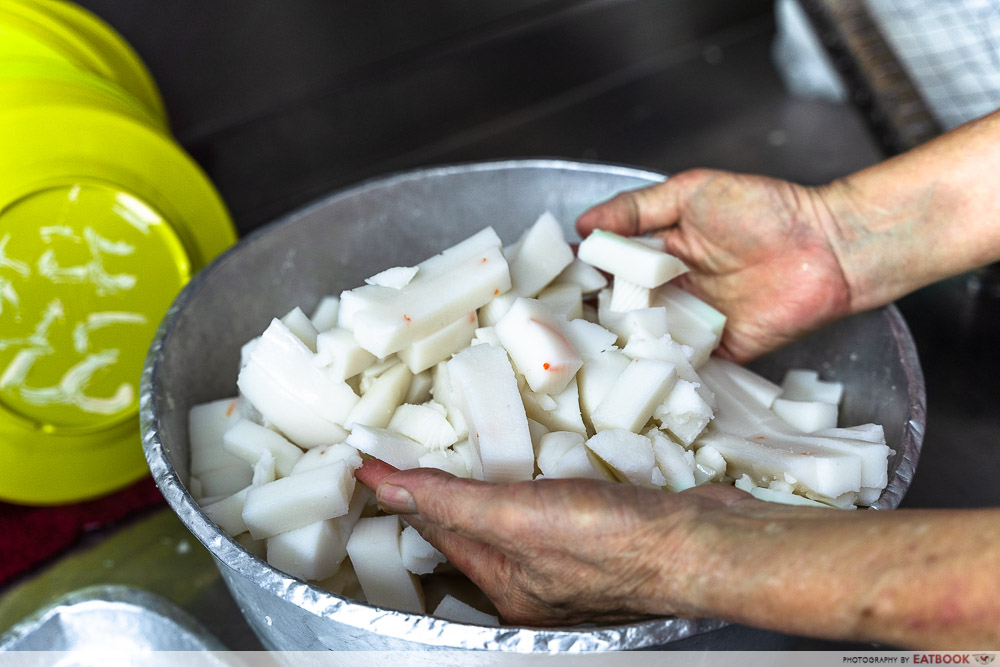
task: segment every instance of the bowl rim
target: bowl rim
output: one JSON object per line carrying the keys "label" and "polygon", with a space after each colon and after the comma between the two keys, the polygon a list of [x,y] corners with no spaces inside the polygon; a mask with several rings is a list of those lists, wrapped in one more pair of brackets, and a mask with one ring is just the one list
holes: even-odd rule
{"label": "bowl rim", "polygon": [[[180,292],[163,318],[148,353],[140,381],[140,416],[143,450],[155,481],[168,503],[190,532],[209,550],[217,562],[272,595],[324,619],[401,640],[449,648],[502,651],[575,651],[630,650],[654,646],[725,627],[729,623],[714,619],[687,619],[669,616],[609,626],[546,628],[518,626],[484,627],[369,605],[331,592],[280,571],[252,555],[212,522],[187,490],[166,453],[161,437],[156,391],[162,350],[171,333],[177,316],[192,301],[210,276],[244,247],[293,223],[335,200],[404,181],[450,174],[518,169],[556,169],[628,176],[652,183],[664,181],[668,176],[652,171],[620,165],[557,159],[516,159],[452,164],[407,170],[372,178],[327,194],[254,230],[200,271]],[[919,452],[927,413],[923,377],[912,336],[899,310],[892,304],[881,308],[899,349],[909,385],[909,410],[901,439]],[[893,494],[896,505],[909,485],[916,463],[915,457],[908,466],[904,459],[891,475],[885,494]],[[419,639],[412,636],[416,629],[424,630]]]}

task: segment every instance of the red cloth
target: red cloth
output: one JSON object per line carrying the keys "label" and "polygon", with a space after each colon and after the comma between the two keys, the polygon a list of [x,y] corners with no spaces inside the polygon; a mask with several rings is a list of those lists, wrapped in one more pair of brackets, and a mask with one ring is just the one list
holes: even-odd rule
{"label": "red cloth", "polygon": [[85,533],[110,525],[142,510],[159,505],[165,502],[150,476],[130,486],[104,497],[71,505],[47,507],[33,507],[0,503],[0,584],[28,571],[71,546]]}

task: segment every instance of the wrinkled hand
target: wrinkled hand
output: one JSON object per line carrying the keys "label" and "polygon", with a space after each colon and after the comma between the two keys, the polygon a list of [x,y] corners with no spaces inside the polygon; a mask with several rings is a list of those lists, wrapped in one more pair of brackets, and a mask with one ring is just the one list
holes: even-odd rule
{"label": "wrinkled hand", "polygon": [[775,349],[850,312],[851,293],[835,249],[835,221],[824,202],[822,189],[807,188],[771,178],[708,170],[693,170],[676,174],[664,183],[619,195],[585,212],[576,223],[582,237],[599,228],[625,235],[656,234],[664,239],[666,251],[682,259],[692,270],[679,279],[680,286],[705,299],[729,317],[719,353],[740,363]]}
{"label": "wrinkled hand", "polygon": [[704,564],[688,548],[687,532],[698,513],[754,499],[730,486],[708,485],[674,495],[628,485],[576,479],[538,481],[499,485],[464,479],[433,469],[399,471],[373,458],[356,471],[357,479],[376,490],[380,505],[388,511],[406,514],[409,522],[489,596],[507,622],[528,625],[560,625],[586,621],[615,621],[662,614],[697,615],[697,608],[685,599],[685,582]]}

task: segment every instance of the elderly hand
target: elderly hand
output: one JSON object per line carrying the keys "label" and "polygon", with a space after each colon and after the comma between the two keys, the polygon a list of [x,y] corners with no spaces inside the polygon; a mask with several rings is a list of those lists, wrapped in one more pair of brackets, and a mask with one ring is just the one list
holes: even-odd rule
{"label": "elderly hand", "polygon": [[661,184],[620,194],[582,214],[576,224],[582,237],[599,228],[628,236],[652,233],[664,239],[666,251],[682,259],[691,269],[678,283],[715,306],[729,317],[719,353],[739,363],[759,356],[849,313],[852,297],[832,238],[835,220],[826,206],[821,189],[807,188],[771,178],[707,170],[693,170],[677,174]]}
{"label": "elderly hand", "polygon": [[690,604],[686,586],[702,564],[688,548],[687,532],[691,522],[700,512],[754,499],[730,486],[708,485],[675,495],[629,485],[582,480],[545,480],[499,485],[459,478],[431,468],[399,471],[373,458],[357,471],[357,479],[376,490],[382,509],[408,515],[406,519],[488,595],[507,622],[528,625],[564,625],[584,621],[612,621],[671,613],[696,616],[699,611]]}

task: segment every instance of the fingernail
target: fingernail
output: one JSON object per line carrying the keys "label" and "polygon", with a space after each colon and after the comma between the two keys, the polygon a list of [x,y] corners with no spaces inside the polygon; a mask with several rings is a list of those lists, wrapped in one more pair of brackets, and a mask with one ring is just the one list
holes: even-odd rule
{"label": "fingernail", "polygon": [[412,514],[417,512],[417,506],[411,494],[405,489],[399,486],[386,483],[379,487],[377,496],[379,504],[384,510],[395,513]]}

